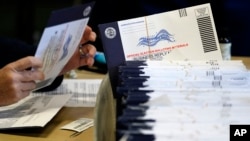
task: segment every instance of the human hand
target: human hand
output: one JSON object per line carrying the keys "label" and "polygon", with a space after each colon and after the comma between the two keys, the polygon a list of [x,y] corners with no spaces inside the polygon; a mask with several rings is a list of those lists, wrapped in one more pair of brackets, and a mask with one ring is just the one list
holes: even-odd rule
{"label": "human hand", "polygon": [[[44,74],[38,69],[42,67],[42,61],[34,57],[29,56],[16,61],[9,64],[0,69],[0,106],[9,105],[15,103],[20,100],[29,95],[32,90],[35,89],[36,85],[35,81],[38,80],[43,80],[44,78]],[[30,68],[35,68],[31,70]]]}
{"label": "human hand", "polygon": [[[77,48],[73,55],[68,62],[64,67],[61,72],[60,75],[64,74],[69,71],[73,69],[80,68],[78,67],[85,66],[92,66],[94,63],[94,58],[96,51],[96,49],[94,45],[87,43],[90,42],[94,42],[96,39],[96,34],[94,31],[93,32],[91,27],[87,26],[85,29],[85,30],[79,45],[79,48]],[[83,58],[81,53],[87,54],[87,56]]]}

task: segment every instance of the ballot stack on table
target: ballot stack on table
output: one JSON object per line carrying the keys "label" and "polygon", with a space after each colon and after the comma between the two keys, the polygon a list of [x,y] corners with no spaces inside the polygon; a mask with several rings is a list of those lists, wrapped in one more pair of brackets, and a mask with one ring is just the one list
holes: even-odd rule
{"label": "ballot stack on table", "polygon": [[230,133],[230,125],[245,125],[250,123],[250,97],[249,93],[250,87],[250,74],[244,65],[241,61],[220,61],[212,60],[210,61],[126,61],[123,65],[119,66],[119,83],[117,87],[117,94],[121,101],[117,107],[122,110],[117,116],[117,129],[116,131],[118,140],[135,141],[141,140],[146,141],[160,141],[173,140],[177,141],[213,140],[228,141]]}
{"label": "ballot stack on table", "polygon": [[[243,125],[250,124],[249,113],[250,109],[249,82],[249,72],[241,61],[223,60],[220,46],[216,30],[211,7],[209,3],[198,5],[151,15],[101,24],[100,23],[99,28],[105,54],[113,96],[116,103],[116,117],[115,126],[116,140],[123,141],[198,141],[229,141],[230,135],[230,130],[233,125]],[[110,133],[106,129],[98,128],[97,130],[101,138]],[[108,103],[102,102],[102,106],[99,111],[104,111],[103,107],[108,107]]]}

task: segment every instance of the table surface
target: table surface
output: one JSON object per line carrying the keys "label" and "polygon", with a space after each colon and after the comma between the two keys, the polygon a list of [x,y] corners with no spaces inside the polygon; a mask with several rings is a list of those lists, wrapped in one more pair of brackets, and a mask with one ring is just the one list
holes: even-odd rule
{"label": "table surface", "polygon": [[242,60],[245,65],[246,65],[247,69],[249,69],[250,71],[250,57],[243,57],[235,56],[231,58],[233,59],[231,60]]}
{"label": "table surface", "polygon": [[[91,127],[84,131],[80,134],[72,137],[71,135],[75,133],[74,131],[59,129],[63,126],[71,122],[80,118],[94,118],[94,107],[63,107],[53,119],[43,128],[36,128],[28,129],[26,128],[17,130],[9,131],[0,131],[0,141],[94,141],[94,127]],[[104,76],[104,74],[96,73],[88,71],[82,70],[76,70],[79,79],[83,78],[86,79],[102,79]]]}
{"label": "table surface", "polygon": [[[77,136],[71,137],[71,135],[76,132],[65,130],[61,130],[60,128],[64,125],[73,121],[77,119],[85,117],[86,118],[93,118],[94,116],[94,107],[63,107],[59,112],[44,128],[34,129],[27,129],[8,131],[0,131],[0,141],[17,141],[15,140],[22,141],[94,141],[94,127],[92,127],[86,130]],[[77,70],[78,77],[80,78],[93,79],[98,78],[102,78],[105,76],[102,74],[97,73],[81,70],[82,71]],[[249,70],[250,68],[250,57],[232,57],[232,60],[242,60]]]}

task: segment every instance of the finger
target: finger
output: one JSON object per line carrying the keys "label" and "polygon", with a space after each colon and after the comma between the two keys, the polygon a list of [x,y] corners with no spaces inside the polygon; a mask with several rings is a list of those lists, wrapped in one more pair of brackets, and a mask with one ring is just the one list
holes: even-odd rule
{"label": "finger", "polygon": [[87,66],[90,66],[88,67],[93,66],[94,62],[95,62],[94,58],[90,57],[87,59]]}
{"label": "finger", "polygon": [[85,30],[87,36],[86,37],[87,40],[92,41],[92,42],[96,40],[97,35],[96,34],[92,29],[90,26],[87,26]]}
{"label": "finger", "polygon": [[96,36],[97,36],[95,32],[93,32],[91,27],[87,26],[85,27],[87,28],[85,28],[83,36],[80,43],[83,44],[88,42],[89,41],[95,42],[94,41],[96,40]]}
{"label": "finger", "polygon": [[[20,96],[20,100],[28,96],[31,92],[32,91],[28,90],[26,91],[22,91],[22,94]],[[32,90],[33,90],[33,89],[32,88]]]}
{"label": "finger", "polygon": [[94,57],[96,53],[96,49],[95,46],[94,46],[90,44],[87,46],[88,54],[89,54]]}
{"label": "finger", "polygon": [[90,44],[86,44],[82,46],[82,50],[84,54],[88,54],[88,57],[94,57],[96,53],[96,49],[94,45]]}
{"label": "finger", "polygon": [[87,44],[85,45],[81,48],[81,52],[78,52],[80,53],[78,54],[83,54],[81,53],[82,51],[84,55],[85,53],[86,55],[85,57],[81,57],[83,56],[81,55],[80,60],[80,61],[79,65],[81,66],[85,66],[85,65],[89,66],[93,66],[94,62],[94,57],[96,53],[96,49],[95,46],[94,46],[90,44]]}
{"label": "finger", "polygon": [[10,64],[16,71],[22,71],[26,69],[34,67],[32,68],[38,68],[42,67],[42,61],[40,59],[33,57],[29,56],[24,58],[23,58],[14,62]]}
{"label": "finger", "polygon": [[93,42],[95,41],[97,36],[95,32],[92,31],[89,37],[89,40]]}
{"label": "finger", "polygon": [[18,72],[20,75],[20,81],[22,82],[26,82],[40,80],[44,80],[44,76],[45,77],[43,72],[38,70],[27,70]]}
{"label": "finger", "polygon": [[95,61],[93,57],[86,57],[82,59],[80,59],[80,64],[78,65],[83,66],[93,66],[94,62]]}
{"label": "finger", "polygon": [[36,84],[35,81],[28,81],[30,82],[25,82],[20,84],[21,88],[21,91],[24,93],[30,92],[34,89],[36,88]]}

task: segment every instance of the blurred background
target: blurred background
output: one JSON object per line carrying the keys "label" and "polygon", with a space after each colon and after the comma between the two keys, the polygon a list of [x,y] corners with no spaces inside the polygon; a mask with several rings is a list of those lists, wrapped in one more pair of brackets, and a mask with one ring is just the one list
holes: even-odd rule
{"label": "blurred background", "polygon": [[4,1],[0,1],[0,35],[3,36],[20,39],[30,44],[32,44],[36,45],[39,41],[41,35],[46,25],[51,12],[54,10],[67,7],[73,5],[75,1],[69,0],[15,0],[2,0]]}

